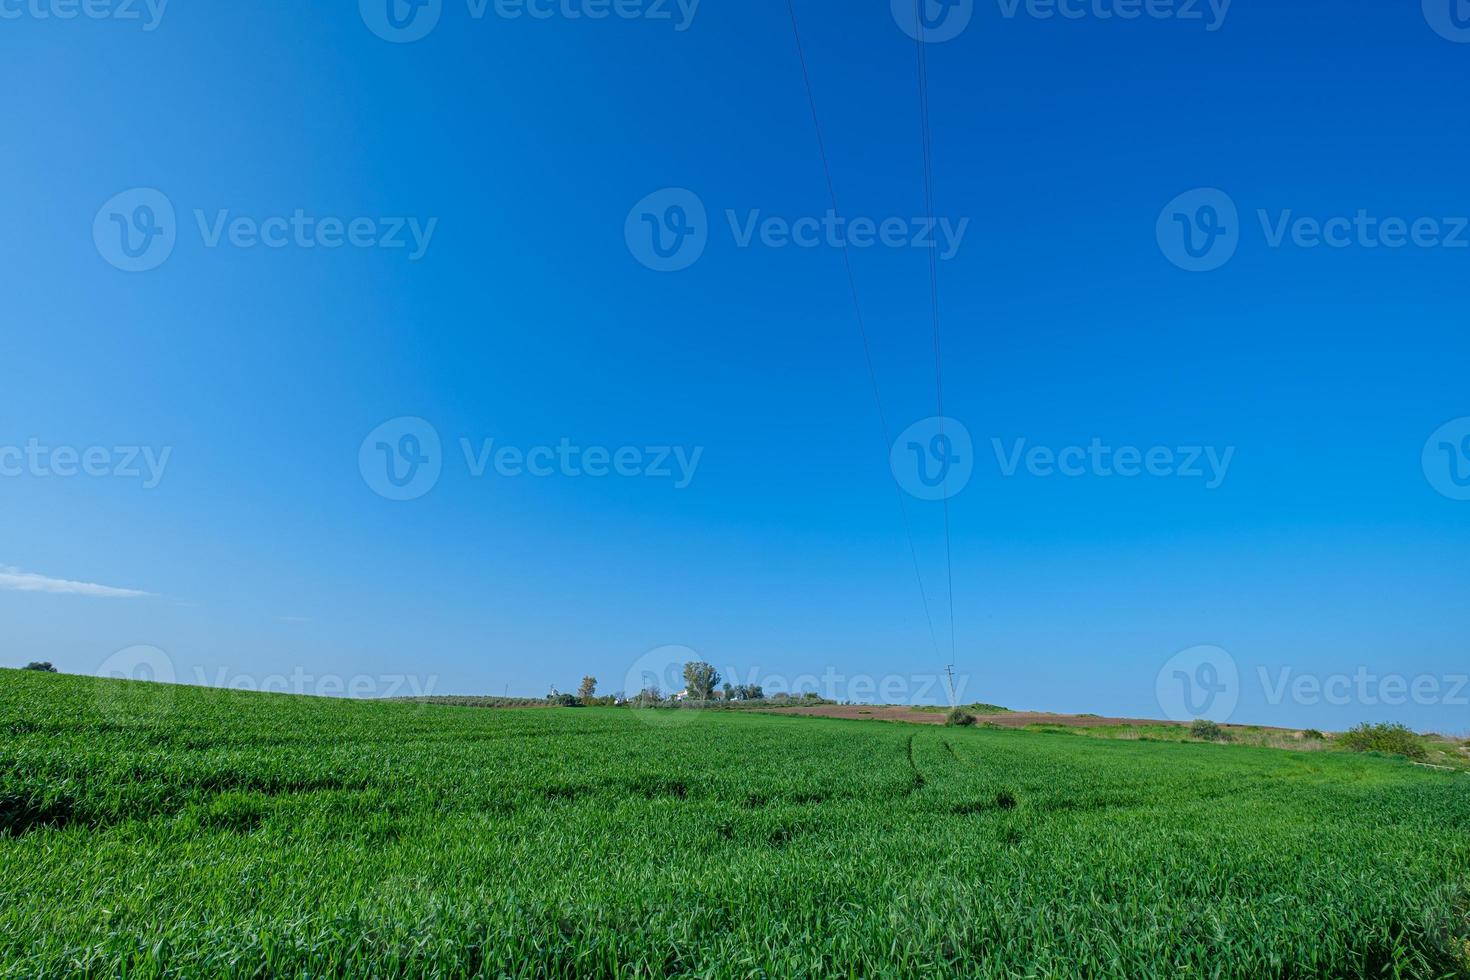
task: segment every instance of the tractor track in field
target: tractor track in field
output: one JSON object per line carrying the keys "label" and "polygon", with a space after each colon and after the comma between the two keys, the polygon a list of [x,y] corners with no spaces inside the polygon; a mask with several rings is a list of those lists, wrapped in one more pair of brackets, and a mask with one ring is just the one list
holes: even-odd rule
{"label": "tractor track in field", "polygon": [[907,760],[913,774],[913,782],[909,792],[910,794],[924,788],[926,781],[924,776],[917,766],[914,757],[914,745],[915,735],[909,735],[906,746]]}

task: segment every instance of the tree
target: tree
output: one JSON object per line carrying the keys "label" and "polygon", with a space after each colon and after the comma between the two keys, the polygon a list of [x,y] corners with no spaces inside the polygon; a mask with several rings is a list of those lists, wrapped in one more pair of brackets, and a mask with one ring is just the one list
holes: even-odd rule
{"label": "tree", "polygon": [[703,701],[712,700],[714,691],[721,681],[720,674],[713,666],[705,662],[696,661],[684,664],[683,673],[689,699]]}
{"label": "tree", "polygon": [[24,669],[28,670],[54,673],[58,672],[51,662],[33,662],[27,664]]}
{"label": "tree", "polygon": [[583,677],[578,692],[578,697],[585,703],[590,702],[595,695],[597,680],[595,677],[589,675]]}

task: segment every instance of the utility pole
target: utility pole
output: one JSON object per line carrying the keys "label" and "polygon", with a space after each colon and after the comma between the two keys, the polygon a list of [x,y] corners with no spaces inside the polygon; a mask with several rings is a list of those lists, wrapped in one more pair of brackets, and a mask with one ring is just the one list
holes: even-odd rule
{"label": "utility pole", "polygon": [[947,676],[948,686],[952,708],[957,707],[956,702],[956,697],[953,677],[954,665],[950,664],[945,667],[945,672]]}

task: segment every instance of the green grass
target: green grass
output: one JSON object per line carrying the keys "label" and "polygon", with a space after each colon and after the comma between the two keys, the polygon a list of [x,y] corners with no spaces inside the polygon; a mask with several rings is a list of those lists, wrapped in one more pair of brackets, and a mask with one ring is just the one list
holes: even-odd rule
{"label": "green grass", "polygon": [[1351,977],[1466,977],[1470,906],[1470,778],[1375,756],[1184,743],[1103,740],[995,730],[870,724],[737,712],[639,712],[615,709],[480,710],[432,705],[317,700],[0,671],[0,977],[307,976],[584,976]]}
{"label": "green grass", "polygon": [[[1306,732],[1256,726],[1230,725],[1221,726],[1228,736],[1227,741],[1239,745],[1275,748],[1303,752],[1368,752],[1383,755],[1398,755],[1430,765],[1470,772],[1470,747],[1464,740],[1440,735],[1416,736],[1406,730],[1395,732],[1388,738],[1353,738],[1354,732],[1313,738]],[[1026,730],[1039,733],[1072,735],[1096,739],[1154,741],[1201,741],[1192,733],[1189,725],[1158,723],[1080,726],[1045,723],[1026,725]],[[1380,729],[1384,726],[1360,726],[1355,732]]]}

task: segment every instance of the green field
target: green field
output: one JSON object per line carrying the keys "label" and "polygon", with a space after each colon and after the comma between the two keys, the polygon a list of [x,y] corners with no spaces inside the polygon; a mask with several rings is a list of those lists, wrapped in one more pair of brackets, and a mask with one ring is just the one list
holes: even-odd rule
{"label": "green field", "polygon": [[1218,745],[1090,739],[1030,732],[863,723],[733,712],[473,708],[293,698],[0,671],[0,976],[617,976],[1340,977],[1463,977],[1470,974],[1470,777],[1380,757]]}

